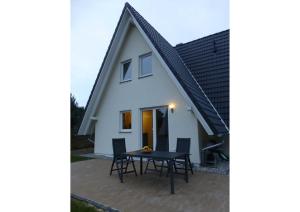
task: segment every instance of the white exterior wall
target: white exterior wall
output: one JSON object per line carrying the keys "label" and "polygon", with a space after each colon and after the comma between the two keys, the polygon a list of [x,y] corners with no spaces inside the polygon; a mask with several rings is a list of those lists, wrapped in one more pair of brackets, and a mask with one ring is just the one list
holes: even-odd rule
{"label": "white exterior wall", "polygon": [[[143,108],[169,105],[171,102],[176,104],[176,108],[174,109],[174,113],[168,112],[169,126],[169,143],[170,151],[175,151],[176,145],[176,139],[179,137],[186,137],[191,138],[191,161],[195,163],[200,163],[198,137],[197,120],[193,113],[187,110],[188,105],[185,102],[174,83],[170,78],[154,54],[152,54],[152,69],[153,75],[145,78],[138,78],[139,66],[139,56],[146,53],[151,52],[151,50],[139,32],[135,27],[130,27],[110,76],[99,104],[96,115],[98,119],[95,126],[95,154],[112,155],[112,138],[125,138],[127,151],[138,150],[141,146],[141,114],[140,109]],[[131,110],[132,114],[132,132],[128,133],[124,133],[120,132],[120,111]],[[132,60],[131,66],[132,70],[132,81],[120,83],[120,78],[121,62],[129,59]]]}

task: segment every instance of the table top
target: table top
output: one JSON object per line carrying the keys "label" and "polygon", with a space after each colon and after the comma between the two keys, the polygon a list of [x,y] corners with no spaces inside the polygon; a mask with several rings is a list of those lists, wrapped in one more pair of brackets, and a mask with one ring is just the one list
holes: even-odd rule
{"label": "table top", "polygon": [[160,159],[167,159],[173,160],[171,159],[181,158],[185,156],[187,154],[183,153],[171,152],[167,152],[153,151],[149,153],[146,153],[141,150],[135,150],[137,151],[127,152],[124,154],[127,155],[135,157],[153,158]]}

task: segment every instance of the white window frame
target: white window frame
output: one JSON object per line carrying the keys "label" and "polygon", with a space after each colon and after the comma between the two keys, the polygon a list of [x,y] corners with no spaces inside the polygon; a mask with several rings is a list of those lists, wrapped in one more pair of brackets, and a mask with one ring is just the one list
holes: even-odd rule
{"label": "white window frame", "polygon": [[[152,52],[149,52],[145,54],[139,56],[139,78],[141,78],[151,76],[153,75],[153,59]],[[146,57],[147,57],[150,56],[151,58],[151,73],[142,75],[142,59]]]}
{"label": "white window frame", "polygon": [[[126,82],[132,81],[132,75],[133,77],[132,72],[132,59],[127,59],[129,60],[126,60],[122,62],[121,61],[120,74],[120,81],[121,83]],[[130,68],[131,74],[131,78],[126,80],[123,79],[123,73],[124,69],[123,71],[124,64],[128,63],[129,62],[131,63]]]}
{"label": "white window frame", "polygon": [[[124,111],[120,111],[119,116],[119,131],[122,133],[128,133],[132,132],[132,123],[133,125],[132,116],[132,111],[130,110],[122,110]],[[131,129],[123,129],[123,113],[124,113],[126,112],[130,112],[131,114]]]}

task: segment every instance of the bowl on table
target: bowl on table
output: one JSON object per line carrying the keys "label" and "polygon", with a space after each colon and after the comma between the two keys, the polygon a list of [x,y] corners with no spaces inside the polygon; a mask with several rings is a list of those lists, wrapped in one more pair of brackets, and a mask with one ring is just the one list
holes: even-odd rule
{"label": "bowl on table", "polygon": [[149,146],[145,146],[142,148],[142,152],[145,153],[151,153],[152,151],[152,150]]}

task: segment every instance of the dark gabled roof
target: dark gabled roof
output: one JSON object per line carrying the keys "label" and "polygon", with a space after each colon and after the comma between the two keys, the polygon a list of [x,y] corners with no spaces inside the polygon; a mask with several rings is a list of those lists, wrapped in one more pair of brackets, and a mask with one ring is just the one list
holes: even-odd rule
{"label": "dark gabled roof", "polygon": [[178,44],[175,48],[184,62],[190,70],[194,77],[201,86],[204,91],[225,122],[229,128],[229,29],[221,32],[198,39],[184,44]]}
{"label": "dark gabled roof", "polygon": [[211,104],[209,99],[204,92],[198,80],[195,79],[188,67],[183,61],[179,55],[175,48],[174,48],[136,11],[130,4],[126,3],[121,15],[114,33],[105,56],[103,62],[99,71],[90,95],[87,104],[85,108],[85,116],[95,89],[98,80],[103,67],[103,65],[107,58],[108,52],[109,52],[122,18],[127,8],[134,17],[157,50],[176,78],[183,88],[195,105],[207,123],[210,127],[214,134],[229,134],[227,127],[219,114],[212,104]]}
{"label": "dark gabled roof", "polygon": [[216,134],[227,134],[228,130],[218,113],[212,105],[204,92],[196,80],[195,80],[190,71],[183,62],[176,50],[167,41],[129,4],[127,2],[125,5],[134,17],[150,40],[157,50],[172,72],[185,91],[189,96],[208,124],[212,130]]}

